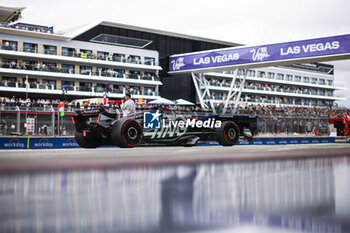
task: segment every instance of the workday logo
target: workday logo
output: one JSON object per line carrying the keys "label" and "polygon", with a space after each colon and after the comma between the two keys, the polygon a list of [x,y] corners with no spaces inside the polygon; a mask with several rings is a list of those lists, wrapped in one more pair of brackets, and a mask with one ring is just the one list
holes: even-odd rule
{"label": "workday logo", "polygon": [[65,147],[77,147],[79,146],[74,138],[69,138],[67,141],[62,143],[62,146]]}
{"label": "workday logo", "polygon": [[161,113],[158,111],[154,112],[155,111],[151,112],[144,112],[143,121],[143,128],[146,129],[160,129],[161,127]]}
{"label": "workday logo", "polygon": [[40,142],[34,143],[35,148],[36,147],[40,147],[38,148],[43,147],[53,147],[53,143],[51,143],[47,138],[43,138],[38,141]]}
{"label": "workday logo", "polygon": [[177,58],[176,60],[171,61],[173,70],[175,71],[176,70],[180,70],[181,68],[181,67],[185,66],[184,62],[184,58],[183,57],[179,57],[181,58]]}
{"label": "workday logo", "polygon": [[7,148],[25,148],[24,142],[23,144],[18,138],[13,138],[8,141],[10,142],[4,143],[4,147]]}
{"label": "workday logo", "polygon": [[254,60],[252,61],[261,61],[265,58],[271,56],[268,53],[267,47],[262,47],[257,49],[253,49],[249,52],[253,53],[252,59]]}

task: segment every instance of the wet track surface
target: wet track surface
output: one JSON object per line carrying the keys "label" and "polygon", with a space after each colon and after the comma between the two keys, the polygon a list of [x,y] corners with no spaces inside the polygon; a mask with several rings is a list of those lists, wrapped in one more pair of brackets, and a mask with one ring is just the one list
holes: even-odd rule
{"label": "wet track surface", "polygon": [[[345,145],[309,145],[307,146],[254,146],[226,148],[221,147],[189,148],[137,148],[130,150],[111,149],[84,150],[22,151],[0,152],[0,232],[350,232],[350,147]],[[11,171],[5,165],[16,169]],[[91,167],[93,162],[97,167]]]}

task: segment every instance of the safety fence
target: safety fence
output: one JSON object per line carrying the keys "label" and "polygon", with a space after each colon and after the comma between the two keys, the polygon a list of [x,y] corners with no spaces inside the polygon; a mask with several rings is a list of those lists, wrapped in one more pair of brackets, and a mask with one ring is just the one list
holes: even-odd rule
{"label": "safety fence", "polygon": [[309,116],[311,117],[293,116],[295,117],[287,116],[279,116],[277,117],[258,117],[258,125],[259,135],[263,135],[267,136],[272,135],[284,135],[288,136],[293,135],[320,135],[329,136],[329,117],[317,117]]}
{"label": "safety fence", "polygon": [[[0,136],[70,136],[74,136],[75,128],[71,119],[80,108],[66,107],[64,111],[64,116],[60,116],[58,109],[58,107],[49,106],[43,107],[28,107],[8,106],[5,108],[0,108]],[[307,136],[312,135],[325,136],[329,136],[329,119],[326,117],[320,117],[290,116],[262,116],[258,118],[258,136],[280,136],[287,137],[295,135]],[[176,114],[186,116],[199,116],[209,113],[203,112],[182,111],[180,112],[174,111],[170,114]],[[116,108],[109,108],[108,111],[113,112],[120,112],[120,110]]]}

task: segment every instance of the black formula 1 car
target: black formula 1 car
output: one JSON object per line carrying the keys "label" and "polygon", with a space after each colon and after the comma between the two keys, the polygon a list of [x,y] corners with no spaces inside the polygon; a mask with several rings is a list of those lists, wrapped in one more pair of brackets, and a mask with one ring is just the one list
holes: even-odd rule
{"label": "black formula 1 car", "polygon": [[138,112],[123,118],[117,111],[113,113],[103,109],[83,110],[77,111],[77,115],[71,118],[76,128],[75,138],[77,142],[81,147],[88,148],[95,148],[104,145],[114,145],[124,148],[129,148],[141,145],[161,145],[184,146],[191,146],[209,141],[216,141],[223,146],[232,146],[237,143],[241,135],[247,140],[252,140],[253,135],[257,132],[257,117],[253,117],[246,115],[220,115],[207,112],[196,113],[196,112],[173,111],[167,110],[148,111]]}

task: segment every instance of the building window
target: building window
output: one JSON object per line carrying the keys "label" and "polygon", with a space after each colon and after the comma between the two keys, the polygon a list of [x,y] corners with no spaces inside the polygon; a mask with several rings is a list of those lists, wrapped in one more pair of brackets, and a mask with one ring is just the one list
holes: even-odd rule
{"label": "building window", "polygon": [[312,84],[316,84],[317,83],[317,79],[316,78],[312,78],[311,81]]}
{"label": "building window", "polygon": [[140,56],[130,55],[129,57],[128,55],[127,61],[128,63],[141,64],[142,62],[141,63],[141,58]]}
{"label": "building window", "polygon": [[76,50],[73,48],[62,47],[62,56],[67,56],[72,57],[76,55]]}
{"label": "building window", "polygon": [[87,75],[92,75],[92,67],[90,66],[80,66],[80,74]]}
{"label": "building window", "polygon": [[130,86],[129,90],[130,94],[134,94],[139,95],[141,94],[141,90],[139,86]]}
{"label": "building window", "polygon": [[3,40],[2,44],[2,48],[6,50],[18,51],[17,50],[17,42],[15,41]]}
{"label": "building window", "polygon": [[74,82],[72,81],[61,81],[62,91],[63,89],[66,90],[74,90]]}
{"label": "building window", "polygon": [[27,52],[36,53],[38,52],[38,46],[37,44],[27,43],[23,43],[23,52]]}
{"label": "building window", "polygon": [[17,61],[16,59],[2,58],[2,67],[4,68],[8,68],[17,69]]}
{"label": "building window", "polygon": [[145,57],[144,64],[149,65],[156,65],[155,62],[155,58],[149,57]]}
{"label": "building window", "polygon": [[44,62],[42,66],[42,70],[44,71],[53,72],[57,72],[56,65],[56,63],[54,63]]}
{"label": "building window", "polygon": [[309,83],[310,81],[309,77],[304,77],[304,83]]}
{"label": "building window", "polygon": [[51,80],[43,79],[43,83],[42,83],[44,88],[55,89],[56,89],[56,80]]}
{"label": "building window", "polygon": [[16,82],[17,78],[15,77],[3,77],[2,76],[0,85],[6,87],[16,87]]}
{"label": "building window", "polygon": [[94,57],[94,56],[92,52],[92,50],[90,50],[80,49],[80,56],[78,56],[82,58],[86,58],[93,59]]}
{"label": "building window", "polygon": [[44,52],[45,54],[56,55],[57,53],[57,47],[55,46],[48,45],[44,45]]}
{"label": "building window", "polygon": [[286,77],[286,81],[292,81],[293,77],[292,75],[288,75],[287,73]]}
{"label": "building window", "polygon": [[279,73],[278,75],[277,73],[277,80],[284,80],[284,74]]}
{"label": "building window", "polygon": [[[39,87],[39,83],[38,79],[34,78],[28,78],[29,89],[30,88],[37,88]],[[23,78],[23,83],[26,83],[26,78]]]}
{"label": "building window", "polygon": [[266,72],[262,71],[258,71],[258,77],[263,78],[267,77],[266,76]]}
{"label": "building window", "polygon": [[301,80],[301,76],[295,76],[294,81],[296,82],[300,82]]}
{"label": "building window", "polygon": [[92,83],[90,82],[80,82],[79,85],[79,91],[84,91],[91,92]]}
{"label": "building window", "polygon": [[155,88],[151,88],[145,87],[145,93],[143,94],[148,95],[154,95],[155,92]]}
{"label": "building window", "polygon": [[114,76],[115,73],[113,69],[108,68],[98,67],[97,70],[97,75],[100,76],[106,76],[110,77]]}
{"label": "building window", "polygon": [[23,62],[23,66],[22,64],[21,69],[28,70],[34,70],[35,66],[36,66],[36,62],[34,61],[24,60]]}
{"label": "building window", "polygon": [[125,88],[124,86],[118,85],[113,85],[113,88],[112,93],[117,93],[122,94]]}
{"label": "building window", "polygon": [[74,65],[66,64],[62,64],[62,73],[65,73],[74,74]]}
{"label": "building window", "polygon": [[108,52],[104,52],[98,51],[97,54],[97,59],[100,60],[111,60],[109,59],[110,57],[110,56]]}
{"label": "building window", "polygon": [[141,72],[139,71],[130,71],[129,78],[136,79],[137,79],[141,76]]}
{"label": "building window", "polygon": [[143,79],[148,80],[152,80],[152,77],[155,77],[155,73],[148,72],[144,72],[144,74]]}
{"label": "building window", "polygon": [[329,86],[333,86],[333,80],[328,80],[327,79],[328,83]]}
{"label": "building window", "polygon": [[114,61],[121,62],[126,62],[125,57],[125,55],[123,54],[114,53],[112,56],[112,60]]}
{"label": "building window", "polygon": [[105,84],[97,83],[95,87],[94,86],[94,91],[97,92],[101,93],[106,92],[108,85],[109,84]]}
{"label": "building window", "polygon": [[248,70],[248,76],[253,77],[255,77],[256,72],[254,71],[256,70]]}
{"label": "building window", "polygon": [[275,77],[275,73],[269,72],[268,73],[268,78],[270,79],[274,79]]}
{"label": "building window", "polygon": [[319,84],[321,85],[325,85],[325,80],[323,79],[319,79]]}

